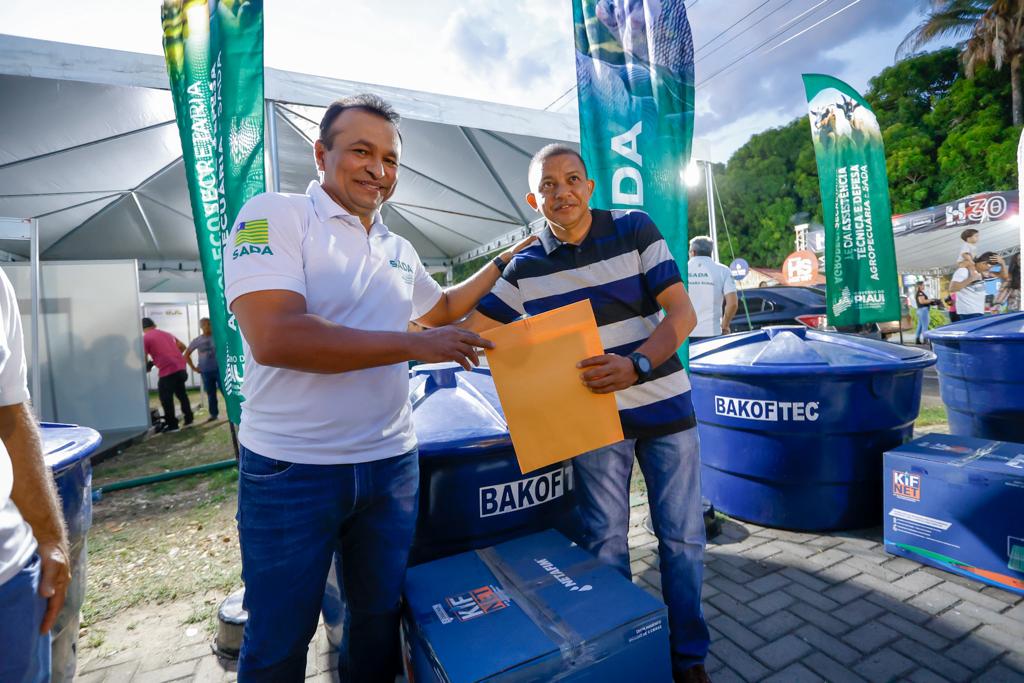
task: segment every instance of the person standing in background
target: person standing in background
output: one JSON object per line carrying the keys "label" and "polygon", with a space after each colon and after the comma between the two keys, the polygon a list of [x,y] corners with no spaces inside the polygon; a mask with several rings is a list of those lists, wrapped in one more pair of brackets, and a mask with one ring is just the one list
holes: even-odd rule
{"label": "person standing in background", "polygon": [[690,240],[687,289],[697,317],[697,325],[689,339],[694,342],[724,334],[729,334],[732,320],[736,312],[738,303],[735,283],[727,266],[713,261],[713,242],[709,237],[699,236]]}
{"label": "person standing in background", "polygon": [[919,345],[924,344],[924,337],[929,328],[930,314],[931,305],[939,304],[937,300],[930,297],[924,292],[924,281],[920,279],[917,283],[915,295],[917,315],[917,326],[915,334],[915,343]]}
{"label": "person standing in background", "polygon": [[186,388],[187,377],[185,357],[183,353],[187,348],[184,343],[169,333],[159,330],[152,319],[145,317],[142,321],[144,351],[159,371],[158,392],[164,415],[165,423],[161,431],[175,431],[179,429],[179,424],[175,413],[174,398],[178,398],[182,408],[185,426],[192,424],[194,418]]}
{"label": "person standing in background", "polygon": [[[209,415],[207,422],[217,421],[219,414],[219,408],[217,396],[218,389],[223,393],[210,319],[204,317],[199,320],[200,335],[191,341],[184,353],[185,358],[190,368],[201,375],[204,392],[207,394]],[[198,366],[192,359],[193,351],[198,351]]]}
{"label": "person standing in background", "polygon": [[1020,281],[1021,277],[1020,264],[1020,252],[1012,256],[1009,262],[1007,277],[1002,284],[1001,288],[995,299],[996,304],[1005,304],[1007,312],[1013,312],[1020,311]]}

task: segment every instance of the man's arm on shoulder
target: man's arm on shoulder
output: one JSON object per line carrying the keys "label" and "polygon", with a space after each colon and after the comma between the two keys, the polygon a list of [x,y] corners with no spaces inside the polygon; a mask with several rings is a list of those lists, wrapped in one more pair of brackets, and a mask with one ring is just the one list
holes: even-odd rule
{"label": "man's arm on shoulder", "polygon": [[[440,299],[428,313],[415,321],[426,327],[435,327],[451,323],[462,318],[472,311],[479,301],[490,292],[501,277],[502,271],[490,260],[471,277],[459,284],[444,290]],[[509,250],[505,251],[499,256],[507,265],[516,254],[537,241],[537,237],[531,235],[522,240]]]}
{"label": "man's arm on shoulder", "polygon": [[34,417],[25,402],[0,407],[0,436],[10,456],[13,468],[14,484],[11,497],[22,516],[31,528],[37,543],[42,566],[42,575],[40,581],[40,595],[49,600],[40,631],[45,633],[52,627],[63,604],[70,579],[70,565],[67,538],[59,502],[51,473],[45,464],[40,438]]}
{"label": "man's arm on shoulder", "polygon": [[491,344],[471,332],[453,327],[444,327],[419,333],[366,331],[342,326],[307,312],[305,297],[295,292],[286,290],[263,290],[242,295],[234,300],[231,307],[240,325],[254,359],[261,365],[315,373],[337,373],[394,364],[416,359],[430,362],[457,361],[469,370],[471,364],[479,364],[475,347],[491,348]]}

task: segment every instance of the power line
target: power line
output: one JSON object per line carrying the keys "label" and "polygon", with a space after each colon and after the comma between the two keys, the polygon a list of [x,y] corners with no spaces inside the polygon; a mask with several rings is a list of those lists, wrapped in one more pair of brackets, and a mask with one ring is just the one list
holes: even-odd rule
{"label": "power line", "polygon": [[695,49],[695,54],[705,49],[733,28],[744,21],[762,7],[768,4],[772,0],[766,0],[756,7],[742,16],[738,20],[721,31],[701,46]]}
{"label": "power line", "polygon": [[812,29],[829,20],[835,16],[845,11],[851,7],[862,1],[860,0],[854,0],[839,10],[826,17],[800,32],[794,35],[769,49],[766,53],[767,54],[784,45],[803,34]]}
{"label": "power line", "polygon": [[[710,51],[702,55],[697,59],[695,60],[695,64],[700,61],[704,60],[724,47],[730,44],[729,42],[721,44]],[[765,20],[790,4],[794,0],[787,0],[773,10],[762,17],[761,21]],[[735,40],[746,33],[759,25],[755,22],[730,38]]]}
{"label": "power line", "polygon": [[[697,86],[704,85],[733,66],[756,52],[769,43],[776,39],[787,31],[796,23],[806,16],[831,0],[821,0],[817,4],[802,13],[796,17],[787,22],[778,30],[766,39],[746,52],[742,54],[732,61],[697,84]],[[853,0],[847,6],[851,6],[861,0]]]}

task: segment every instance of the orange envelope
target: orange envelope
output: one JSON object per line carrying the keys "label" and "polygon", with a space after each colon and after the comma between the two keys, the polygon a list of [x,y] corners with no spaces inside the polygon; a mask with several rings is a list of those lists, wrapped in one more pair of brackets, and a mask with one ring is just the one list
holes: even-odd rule
{"label": "orange envelope", "polygon": [[489,330],[480,335],[494,342],[495,349],[487,351],[487,358],[509,429],[522,474],[622,440],[623,434],[614,394],[594,394],[583,384],[576,364],[583,359],[604,353],[590,301],[585,300]]}

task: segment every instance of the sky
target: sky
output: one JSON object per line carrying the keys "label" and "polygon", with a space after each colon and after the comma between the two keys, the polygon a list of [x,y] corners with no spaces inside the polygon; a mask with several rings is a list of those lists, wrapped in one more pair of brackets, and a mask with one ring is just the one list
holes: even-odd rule
{"label": "sky", "polygon": [[[575,84],[571,2],[567,0],[430,0],[379,0],[373,3],[344,0],[266,0],[265,63],[268,67],[535,108],[575,112],[575,92],[561,96]],[[923,3],[912,0],[687,0],[696,49],[696,136],[707,141],[713,161],[724,161],[753,134],[786,123],[807,111],[800,73],[817,72],[838,76],[860,91],[866,90],[869,78],[893,63],[899,41],[920,21]],[[95,10],[99,3],[76,0],[3,0],[0,4],[0,33],[153,54],[161,53],[159,0],[104,0],[102,13]]]}

